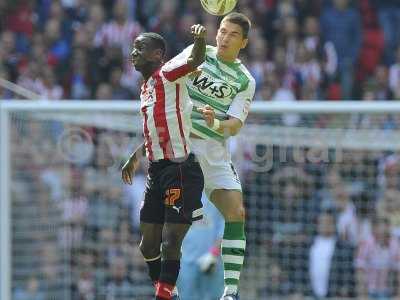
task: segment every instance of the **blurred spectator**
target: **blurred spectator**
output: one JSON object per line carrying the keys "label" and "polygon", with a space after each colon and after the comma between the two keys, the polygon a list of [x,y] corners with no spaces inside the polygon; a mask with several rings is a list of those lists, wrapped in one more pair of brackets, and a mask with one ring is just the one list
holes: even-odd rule
{"label": "blurred spectator", "polygon": [[[250,71],[254,77],[256,81],[256,88],[260,89],[263,79],[266,74],[264,74],[265,70],[265,63],[267,59],[268,49],[266,42],[259,38],[254,40],[254,44],[253,42],[249,44],[249,54],[252,59],[248,66]],[[266,100],[268,99],[263,98]]]}
{"label": "blurred spectator", "polygon": [[149,24],[148,28],[152,31],[159,32],[168,42],[168,48],[167,50],[170,56],[171,55],[175,54],[179,51],[185,46],[181,43],[180,37],[188,37],[187,33],[190,32],[186,29],[180,28],[181,32],[177,31],[178,25],[180,20],[176,16],[177,11],[178,7],[178,0],[172,0],[167,2],[165,1],[159,1],[158,13],[153,15],[153,22]]}
{"label": "blurred spectator", "polygon": [[324,40],[332,42],[338,55],[338,70],[341,82],[341,86],[343,91],[343,99],[351,99],[353,84],[353,69],[358,57],[361,41],[361,25],[359,13],[354,9],[349,6],[349,0],[333,0],[333,6],[327,6],[323,9],[321,17],[321,28]]}
{"label": "blurred spectator", "polygon": [[299,99],[306,100],[316,100],[318,96],[318,91],[319,87],[322,77],[320,65],[316,57],[314,52],[312,50],[308,50],[305,44],[301,42],[298,46],[296,50],[296,55],[294,65],[295,72],[297,73],[298,83],[301,88],[300,95]]}
{"label": "blurred spectator", "polygon": [[[13,97],[13,93],[7,89],[1,86],[0,87],[0,100],[5,100],[14,98]],[[8,72],[0,66],[0,78],[4,79],[9,81],[10,79],[8,75]],[[0,54],[1,56],[1,52]]]}
{"label": "blurred spectator", "polygon": [[74,299],[81,300],[92,300],[96,299],[95,296],[95,281],[93,273],[92,273],[88,271],[83,271],[77,276],[76,281],[77,286],[74,288],[77,290],[73,290]]}
{"label": "blurred spectator", "polygon": [[89,229],[96,233],[100,233],[103,229],[117,230],[120,221],[123,215],[122,206],[122,184],[118,173],[113,171],[112,166],[113,161],[108,144],[106,142],[106,136],[104,135],[99,135],[98,142],[94,159],[94,166],[86,168],[85,177],[85,189],[89,198],[88,223]]}
{"label": "blurred spectator", "polygon": [[379,182],[381,190],[381,193],[385,191],[385,189],[389,189],[400,190],[400,176],[398,176],[400,169],[400,157],[396,154],[391,154],[393,155],[386,156],[381,159],[380,166]]}
{"label": "blurred spectator", "polygon": [[9,75],[10,81],[15,81],[18,74],[18,66],[21,60],[21,56],[16,50],[16,42],[15,33],[7,30],[7,31],[0,32],[0,46],[1,44],[0,57],[1,61],[0,62],[6,69]]}
{"label": "blurred spectator", "polygon": [[97,3],[93,3],[90,7],[89,9],[88,24],[91,27],[96,28],[100,28],[102,25],[104,21],[105,17],[104,7],[101,4]]}
{"label": "blurred spectator", "polygon": [[30,277],[25,287],[21,289],[18,289],[14,292],[13,299],[18,300],[44,300],[46,299],[45,295],[40,289],[39,282],[37,278],[35,277]]}
{"label": "blurred spectator", "polygon": [[268,238],[271,243],[271,249],[273,257],[284,269],[287,273],[290,281],[293,285],[295,292],[301,293],[305,292],[306,274],[306,246],[309,240],[312,229],[311,225],[315,212],[311,198],[311,178],[303,171],[299,168],[287,167],[275,172],[272,182],[274,198],[267,217],[268,223]]}
{"label": "blurred spectator", "polygon": [[354,246],[357,242],[358,238],[356,209],[353,202],[352,202],[345,183],[337,169],[331,169],[327,175],[327,185],[328,189],[323,195],[322,209],[332,209],[336,211],[338,215],[336,220],[337,232],[340,239],[352,243]]}
{"label": "blurred spectator", "polygon": [[107,279],[105,288],[104,293],[100,293],[100,296],[103,296],[105,300],[119,299],[122,300],[128,300],[132,299],[132,296],[135,295],[134,286],[128,276],[127,270],[127,266],[125,260],[121,257],[117,256],[112,259],[109,270],[110,277]]}
{"label": "blurred spectator", "polygon": [[354,297],[355,280],[354,276],[353,261],[354,248],[350,245],[340,240],[336,233],[335,220],[334,215],[329,212],[323,212],[318,216],[317,227],[317,233],[311,246],[309,252],[309,265],[310,287],[313,296],[317,299],[333,297],[343,298]]}
{"label": "blurred spectator", "polygon": [[399,190],[389,189],[384,192],[383,198],[377,204],[377,212],[378,216],[384,218],[388,219],[391,225],[392,233],[395,236],[400,239],[400,207]]}
{"label": "blurred spectator", "polygon": [[374,93],[374,100],[392,100],[393,94],[392,96],[392,91],[389,86],[388,73],[386,66],[382,65],[378,65],[376,68],[373,77],[365,84],[369,85],[369,90],[373,91]]}
{"label": "blurred spectator", "polygon": [[129,56],[131,44],[133,40],[137,37],[142,30],[142,28],[139,23],[129,20],[128,19],[128,13],[126,1],[119,0],[115,2],[113,9],[113,19],[102,26],[95,36],[94,41],[94,45],[98,47],[102,46],[105,47],[117,47],[121,48],[124,56],[126,58]]}
{"label": "blurred spectator", "polygon": [[357,195],[355,201],[357,222],[356,226],[357,238],[357,245],[358,245],[366,240],[370,239],[372,232],[372,219],[376,216],[375,199],[376,195],[371,193],[370,188],[366,187],[365,190],[361,191],[359,195]]}
{"label": "blurred spectator", "polygon": [[318,20],[315,16],[307,16],[306,20],[305,18],[303,29],[304,33],[304,43],[307,49],[307,50],[312,52],[317,53],[321,51],[321,47],[320,24]]}
{"label": "blurred spectator", "polygon": [[393,63],[396,49],[399,45],[400,35],[398,29],[400,25],[400,9],[398,1],[394,0],[370,0],[377,10],[379,19],[380,26],[382,27],[384,33],[385,47],[385,63],[389,64]]}
{"label": "blurred spectator", "polygon": [[56,79],[56,78],[53,71],[50,67],[47,67],[42,70],[42,76],[41,80],[38,80],[37,83],[36,87],[39,94],[42,98],[42,99],[53,100],[59,100],[61,99],[63,95],[63,91],[60,85],[57,84]]}
{"label": "blurred spectator", "polygon": [[[69,79],[68,85],[70,86],[70,99],[78,99],[82,100],[90,98],[91,93],[90,89],[90,85],[91,81],[89,78],[87,63],[87,56],[85,51],[76,49],[73,54],[72,61],[72,68]],[[74,36],[78,37],[78,33]],[[84,33],[84,30],[80,31]],[[88,39],[84,36],[83,38]]]}
{"label": "blurred spectator", "polygon": [[390,66],[389,73],[389,86],[394,96],[394,99],[399,100],[400,100],[400,47],[398,47],[396,53],[396,59],[395,63]]}
{"label": "blurred spectator", "polygon": [[38,93],[38,80],[40,72],[40,62],[32,61],[31,61],[23,68],[22,68],[18,78],[17,79],[17,84],[22,86],[22,87],[34,92]]}
{"label": "blurred spectator", "polygon": [[66,61],[70,53],[70,45],[67,40],[63,35],[61,28],[61,23],[59,19],[53,18],[48,20],[45,27],[44,34],[44,45],[48,48],[47,57],[47,62],[49,65],[54,67],[63,63]]}
{"label": "blurred spectator", "polygon": [[[357,270],[357,290],[359,297],[365,297],[369,296],[373,299],[387,299],[400,296],[400,284],[393,284],[400,279],[400,245],[399,240],[392,235],[389,220],[385,218],[375,218],[372,225],[373,234],[370,239],[364,242],[360,245],[355,263]],[[398,276],[393,280],[393,275]]]}
{"label": "blurred spectator", "polygon": [[73,247],[75,248],[81,245],[83,239],[84,227],[87,218],[88,210],[88,200],[86,196],[82,194],[82,187],[79,182],[80,182],[81,178],[76,178],[71,181],[71,194],[66,197],[68,198],[61,202],[62,211],[63,211],[64,230],[62,232],[61,240],[62,244],[68,247]]}
{"label": "blurred spectator", "polygon": [[112,89],[110,85],[106,83],[100,83],[97,88],[96,93],[96,97],[95,95],[96,100],[111,100],[112,98]]}
{"label": "blurred spectator", "polygon": [[288,279],[287,274],[284,273],[281,267],[278,264],[274,263],[269,267],[268,278],[266,282],[266,286],[261,288],[258,292],[258,299],[265,299],[278,300],[283,298],[281,297],[285,297],[285,299],[291,299],[289,298],[293,293],[293,286]]}
{"label": "blurred spectator", "polygon": [[132,98],[132,93],[126,88],[122,86],[122,76],[123,74],[122,69],[118,68],[114,68],[111,73],[110,76],[110,80],[109,80],[112,91],[112,95],[111,99],[118,100],[127,100]]}
{"label": "blurred spectator", "polygon": [[27,37],[31,37],[34,29],[34,1],[30,0],[26,0],[24,1],[19,1],[14,5],[12,7],[8,13],[7,18],[7,22],[6,22],[8,29],[23,36]]}

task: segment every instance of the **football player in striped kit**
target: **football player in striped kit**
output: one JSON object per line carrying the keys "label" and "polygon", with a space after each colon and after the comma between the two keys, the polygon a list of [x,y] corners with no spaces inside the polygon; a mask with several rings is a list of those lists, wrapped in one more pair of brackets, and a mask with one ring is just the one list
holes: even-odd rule
{"label": "football player in striped kit", "polygon": [[[238,58],[240,50],[246,47],[251,23],[247,17],[240,13],[230,13],[222,19],[216,37],[216,47],[207,46],[205,61],[199,68],[200,72],[193,73],[187,83],[188,92],[194,104],[192,119],[192,134],[191,143],[192,149],[199,161],[204,174],[206,195],[219,210],[225,219],[225,225],[222,243],[222,258],[224,265],[224,272],[225,290],[221,299],[230,300],[239,300],[238,290],[239,280],[244,258],[246,242],[245,231],[245,213],[244,209],[241,184],[232,162],[228,147],[229,137],[237,134],[245,122],[251,102],[255,92],[255,80],[247,69]],[[190,51],[192,46],[184,50]]]}
{"label": "football player in striped kit", "polygon": [[[202,218],[202,207],[201,198],[204,185],[203,173],[188,143],[191,127],[191,121],[192,103],[188,95],[185,84],[189,74],[197,68],[204,60],[206,44],[205,40],[206,30],[202,25],[195,25],[190,29],[195,41],[190,53],[186,56],[180,55],[163,64],[163,59],[166,48],[166,44],[163,38],[155,33],[143,33],[135,39],[131,56],[135,69],[142,73],[144,80],[141,90],[141,112],[143,119],[144,148],[149,161],[148,177],[146,186],[145,197],[140,215],[142,238],[140,244],[140,249],[149,268],[149,274],[156,287],[156,300],[171,300],[178,275],[180,266],[181,244],[192,222]],[[140,151],[135,151],[122,169],[122,178],[124,183],[131,184],[137,164],[137,156]]]}
{"label": "football player in striped kit", "polygon": [[[222,258],[224,265],[224,274],[225,290],[221,299],[228,300],[239,300],[238,290],[240,275],[244,259],[246,242],[245,231],[245,216],[241,184],[231,160],[228,144],[228,138],[237,134],[245,122],[255,91],[255,80],[247,69],[238,58],[240,50],[246,47],[251,23],[247,17],[240,13],[230,13],[222,19],[216,38],[217,46],[206,46],[205,62],[199,66],[198,70],[189,74],[189,78],[186,82],[188,93],[194,104],[192,114],[191,147],[203,170],[205,182],[205,191],[208,197],[221,213],[225,220],[224,234],[221,245]],[[183,58],[188,57],[195,45],[191,45],[180,53],[177,57]]]}

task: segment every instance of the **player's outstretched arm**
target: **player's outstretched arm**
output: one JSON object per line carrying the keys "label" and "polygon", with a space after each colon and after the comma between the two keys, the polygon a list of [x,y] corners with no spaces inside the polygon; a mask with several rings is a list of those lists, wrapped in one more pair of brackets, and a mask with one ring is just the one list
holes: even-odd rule
{"label": "player's outstretched arm", "polygon": [[203,63],[205,59],[206,47],[206,28],[200,24],[196,24],[191,27],[191,33],[194,38],[194,42],[192,50],[187,62],[190,67],[192,71],[196,70],[198,66],[199,66]]}
{"label": "player's outstretched arm", "polygon": [[131,155],[122,168],[121,175],[122,175],[122,179],[125,184],[132,184],[135,173],[138,168],[140,164],[140,158],[143,154],[144,150],[144,144],[142,143]]}

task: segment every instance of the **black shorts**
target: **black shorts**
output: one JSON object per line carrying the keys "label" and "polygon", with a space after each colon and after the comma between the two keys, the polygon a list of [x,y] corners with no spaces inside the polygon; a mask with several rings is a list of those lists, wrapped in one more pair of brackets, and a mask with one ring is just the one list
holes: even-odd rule
{"label": "black shorts", "polygon": [[162,224],[167,223],[190,224],[194,221],[201,219],[203,215],[201,198],[204,185],[204,180],[201,168],[194,155],[190,154],[187,160],[180,162],[174,162],[167,160],[163,160],[156,162],[150,162],[148,173],[144,202],[140,212],[140,222]]}

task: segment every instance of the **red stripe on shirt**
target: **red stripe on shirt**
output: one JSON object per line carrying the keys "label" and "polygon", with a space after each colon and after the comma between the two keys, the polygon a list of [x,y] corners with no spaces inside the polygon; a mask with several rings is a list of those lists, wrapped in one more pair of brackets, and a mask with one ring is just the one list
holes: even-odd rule
{"label": "red stripe on shirt", "polygon": [[184,134],[183,128],[181,115],[180,108],[180,85],[178,84],[176,84],[176,111],[179,127],[180,134],[181,136],[182,142],[184,146],[185,155],[187,155],[187,151],[186,140]]}
{"label": "red stripe on shirt", "polygon": [[166,79],[172,82],[178,79],[179,78],[184,76],[191,72],[191,68],[188,64],[184,64],[184,65],[178,67],[172,70],[168,71],[163,71],[164,77],[165,75]]}
{"label": "red stripe on shirt", "polygon": [[156,130],[159,138],[159,144],[163,151],[164,159],[170,159],[174,157],[174,154],[171,143],[166,116],[165,105],[165,90],[164,85],[159,72],[155,72],[153,76],[156,82],[155,84],[156,100],[153,115],[155,123]]}
{"label": "red stripe on shirt", "polygon": [[144,118],[143,129],[145,140],[145,147],[147,150],[149,157],[149,159],[150,161],[154,159],[154,157],[152,149],[152,142],[149,133],[147,122],[148,122],[147,107],[144,107],[143,106],[142,111]]}

